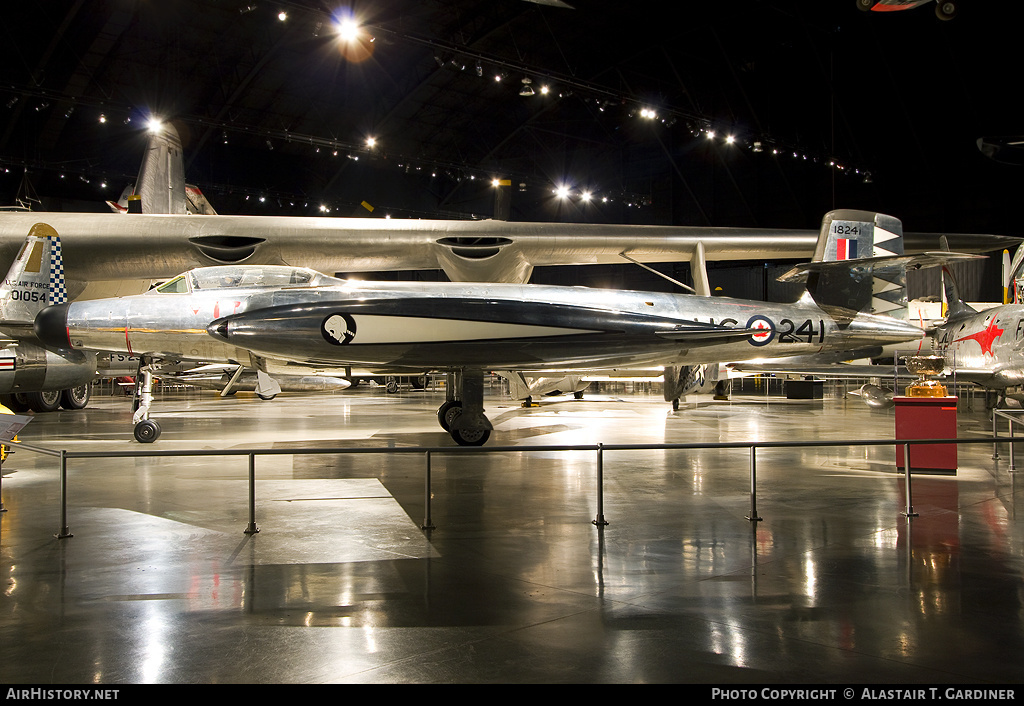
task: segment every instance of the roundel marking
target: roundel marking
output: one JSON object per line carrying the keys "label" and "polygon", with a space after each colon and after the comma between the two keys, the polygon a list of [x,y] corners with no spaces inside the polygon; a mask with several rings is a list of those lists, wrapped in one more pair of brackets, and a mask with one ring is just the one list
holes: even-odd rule
{"label": "roundel marking", "polygon": [[344,345],[350,343],[353,339],[356,333],[356,324],[353,317],[348,314],[336,313],[326,317],[321,324],[321,332],[324,339],[329,343],[333,345]]}
{"label": "roundel marking", "polygon": [[775,326],[772,320],[762,315],[754,315],[747,321],[746,328],[762,329],[764,333],[752,334],[748,340],[753,346],[763,346],[768,344],[774,339],[775,333]]}

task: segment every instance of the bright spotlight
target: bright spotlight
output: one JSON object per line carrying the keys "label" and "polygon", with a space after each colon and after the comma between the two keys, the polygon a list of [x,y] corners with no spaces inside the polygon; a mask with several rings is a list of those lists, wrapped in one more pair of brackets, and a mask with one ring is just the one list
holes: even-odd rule
{"label": "bright spotlight", "polygon": [[733,144],[735,141],[735,137],[731,134],[726,136],[725,141],[728,144]]}
{"label": "bright spotlight", "polygon": [[581,195],[581,199],[585,202],[589,202],[592,198],[592,194],[588,191],[584,191]]}
{"label": "bright spotlight", "polygon": [[706,134],[707,139],[710,139],[708,140],[714,139],[716,133],[712,130],[708,130]]}
{"label": "bright spotlight", "polygon": [[372,137],[370,137],[366,139],[366,145],[371,148],[375,147],[377,143],[377,142],[376,138]]}
{"label": "bright spotlight", "polygon": [[556,196],[561,199],[565,199],[569,197],[570,193],[570,189],[566,186],[558,186],[554,191]]}
{"label": "bright spotlight", "polygon": [[351,18],[346,18],[338,21],[337,28],[338,36],[344,41],[353,41],[359,37],[360,33],[360,28],[357,22]]}
{"label": "bright spotlight", "polygon": [[152,117],[148,119],[146,125],[148,130],[152,133],[156,134],[160,133],[163,129],[163,124],[158,118]]}

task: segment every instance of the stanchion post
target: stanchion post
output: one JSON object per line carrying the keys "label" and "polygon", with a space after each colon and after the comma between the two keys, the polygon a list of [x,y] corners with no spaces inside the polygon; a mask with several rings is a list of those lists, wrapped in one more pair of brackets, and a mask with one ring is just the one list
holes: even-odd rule
{"label": "stanchion post", "polygon": [[998,448],[996,439],[998,438],[997,427],[997,410],[993,409],[992,414],[992,435],[994,440],[993,443],[992,459],[996,461],[999,457]]}
{"label": "stanchion post", "polygon": [[60,469],[59,473],[60,477],[60,529],[56,536],[59,539],[72,537],[67,524],[67,470],[66,451],[61,449],[59,457]]}
{"label": "stanchion post", "polygon": [[431,451],[425,451],[425,489],[424,494],[425,510],[425,514],[421,529],[426,530],[433,530],[435,527],[432,522],[431,509]]}
{"label": "stanchion post", "polygon": [[1015,446],[1013,442],[1014,438],[1013,423],[1013,418],[1008,416],[1009,442],[1009,457],[1010,461],[1009,466],[1009,472],[1015,472]]}
{"label": "stanchion post", "polygon": [[[2,492],[2,471],[3,461],[2,457],[3,449],[0,449],[0,512],[6,512],[7,510],[3,503]],[[8,453],[11,447],[7,446]]]}
{"label": "stanchion post", "polygon": [[910,450],[910,443],[904,443],[904,459],[905,481],[906,509],[903,513],[906,517],[915,517],[919,514],[913,511],[911,491],[911,473]]}
{"label": "stanchion post", "polygon": [[244,533],[248,535],[254,535],[260,531],[256,524],[255,515],[255,452],[248,452],[248,459],[249,481],[249,523]]}
{"label": "stanchion post", "polygon": [[603,444],[598,444],[597,453],[597,505],[598,505],[596,518],[592,522],[595,526],[602,527],[608,525],[603,512]]}
{"label": "stanchion post", "polygon": [[750,512],[746,517],[750,522],[755,522],[764,520],[758,515],[756,507],[756,446],[749,446],[749,464],[750,486]]}

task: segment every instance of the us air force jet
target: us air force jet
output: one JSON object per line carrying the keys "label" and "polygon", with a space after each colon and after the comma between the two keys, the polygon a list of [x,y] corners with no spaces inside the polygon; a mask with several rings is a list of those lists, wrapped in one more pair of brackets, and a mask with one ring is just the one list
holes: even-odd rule
{"label": "us air force jet", "polygon": [[[62,349],[118,351],[140,356],[151,363],[142,369],[147,384],[161,359],[248,363],[272,384],[272,364],[347,365],[416,371],[439,370],[450,374],[447,401],[437,410],[438,421],[459,445],[483,445],[493,428],[483,409],[483,375],[490,369],[530,370],[695,364],[843,350],[917,340],[923,336],[922,328],[892,317],[862,313],[872,303],[873,277],[884,270],[957,259],[957,254],[882,257],[835,261],[838,253],[887,238],[898,241],[901,229],[898,219],[861,211],[834,211],[823,220],[814,263],[796,269],[791,276],[807,278],[806,293],[793,305],[701,296],[537,285],[354,281],[334,278],[306,268],[279,266],[224,266],[191,270],[143,295],[47,306],[36,317],[34,329],[42,343]],[[135,438],[151,442],[160,434],[159,425],[149,417],[148,383],[135,420]]]}

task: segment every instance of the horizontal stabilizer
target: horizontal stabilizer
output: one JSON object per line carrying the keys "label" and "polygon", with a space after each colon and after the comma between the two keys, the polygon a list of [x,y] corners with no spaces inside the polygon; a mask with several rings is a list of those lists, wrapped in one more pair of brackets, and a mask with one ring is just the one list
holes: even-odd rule
{"label": "horizontal stabilizer", "polygon": [[870,268],[874,270],[901,267],[912,269],[925,269],[968,260],[985,259],[985,255],[936,251],[918,254],[842,260],[829,262],[814,262],[797,265],[779,277],[778,281],[790,283],[804,281],[811,273],[829,271],[834,272],[859,268]]}

